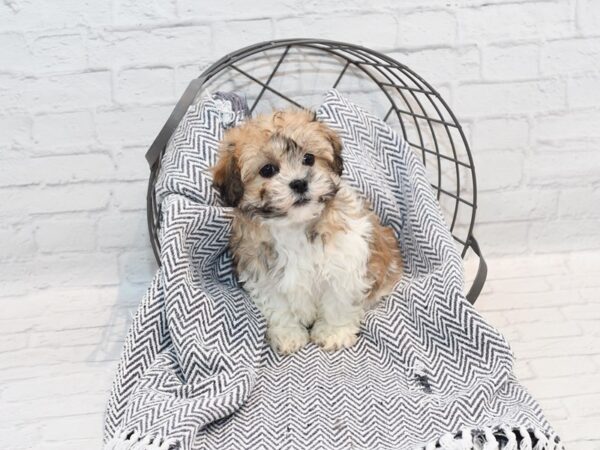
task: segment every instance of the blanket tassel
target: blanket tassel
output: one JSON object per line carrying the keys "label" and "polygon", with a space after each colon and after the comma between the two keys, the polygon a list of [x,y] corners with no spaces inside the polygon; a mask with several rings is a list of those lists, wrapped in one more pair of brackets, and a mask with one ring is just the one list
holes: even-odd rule
{"label": "blanket tassel", "polygon": [[547,434],[539,429],[535,428],[501,426],[496,428],[472,429],[468,428],[464,428],[456,434],[447,433],[437,440],[430,442],[422,447],[418,447],[418,450],[564,450],[564,446],[557,434]]}

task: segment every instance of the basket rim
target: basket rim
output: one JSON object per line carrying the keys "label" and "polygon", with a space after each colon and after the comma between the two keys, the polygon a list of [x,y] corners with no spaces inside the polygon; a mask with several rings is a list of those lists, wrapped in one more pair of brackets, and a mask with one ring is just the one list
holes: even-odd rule
{"label": "basket rim", "polygon": [[[339,41],[310,38],[291,38],[287,39],[270,40],[248,45],[225,55],[206,68],[197,78],[193,79],[188,87],[177,103],[172,113],[146,154],[146,158],[150,166],[150,173],[147,196],[147,214],[148,228],[153,251],[157,262],[160,266],[160,246],[158,234],[160,207],[157,203],[155,193],[155,183],[160,167],[160,162],[169,140],[183,116],[204,86],[214,77],[237,62],[255,55],[274,49],[300,47],[318,50],[346,60],[346,66],[353,64],[360,69],[378,85],[393,105],[396,105],[372,74],[350,60],[349,55],[339,52],[360,52],[383,62],[391,67],[400,69],[416,79],[425,86],[430,94],[435,96],[458,130],[468,161],[472,190],[471,215],[464,242],[453,235],[454,239],[462,245],[461,257],[464,257],[468,250],[476,245],[473,233],[475,223],[477,206],[477,183],[476,172],[471,150],[463,129],[455,114],[438,91],[421,76],[404,64],[391,57],[376,50],[364,46]],[[456,183],[460,192],[460,179],[457,171]],[[454,219],[458,209],[457,205],[454,209]],[[439,151],[436,145],[436,153],[439,161]],[[455,197],[457,203],[460,199],[459,195]]]}

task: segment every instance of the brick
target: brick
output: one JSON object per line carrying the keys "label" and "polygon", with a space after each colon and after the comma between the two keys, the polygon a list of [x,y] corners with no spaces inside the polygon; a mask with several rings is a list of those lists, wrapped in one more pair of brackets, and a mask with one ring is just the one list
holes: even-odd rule
{"label": "brick", "polygon": [[[456,42],[457,28],[457,21],[453,13],[445,11],[418,11],[413,13],[403,14],[399,20],[397,36],[397,42],[400,47],[423,47],[435,45],[452,45]],[[433,22],[436,26],[432,27]]]}
{"label": "brick", "polygon": [[509,114],[516,114],[528,112],[560,110],[566,106],[566,89],[563,81],[553,79],[549,80],[526,81],[499,83],[477,83],[462,85],[457,88],[454,102],[454,107],[459,115],[470,116],[479,116]]}
{"label": "brick", "polygon": [[514,257],[510,257],[494,258],[488,261],[488,279],[493,280],[515,278],[515,274],[525,273],[531,277],[555,275],[568,273],[567,256],[558,254],[559,255],[521,255]]}
{"label": "brick", "polygon": [[98,237],[98,244],[100,248],[147,248],[149,245],[146,216],[145,212],[121,212],[117,214],[105,215],[99,220],[97,229]]}
{"label": "brick", "polygon": [[[14,108],[19,106],[21,103],[23,80],[21,74],[7,73],[2,72],[0,75],[0,98],[2,99],[3,109]],[[6,113],[6,109],[2,114],[3,118]],[[21,116],[25,113],[21,111]],[[12,116],[14,114],[10,114],[8,117]]]}
{"label": "brick", "polygon": [[508,321],[504,313],[502,312],[483,311],[482,314],[486,321],[495,327],[500,329],[508,325]]}
{"label": "brick", "polygon": [[596,107],[600,102],[600,92],[597,88],[600,78],[596,75],[583,75],[585,76],[570,77],[567,84],[567,91],[569,107],[572,108],[577,108]]}
{"label": "brick", "polygon": [[565,306],[562,310],[567,320],[589,320],[596,319],[600,320],[600,304],[596,304],[574,305]]}
{"label": "brick", "polygon": [[50,287],[82,287],[115,285],[119,283],[118,271],[116,255],[105,252],[100,254],[72,253],[57,255],[41,254],[33,261],[17,262],[1,267],[0,282],[17,279],[24,284],[28,285],[31,289],[42,289]]}
{"label": "brick", "polygon": [[206,45],[210,40],[210,28],[206,26],[179,26],[171,28],[154,28],[150,30],[142,30],[126,31],[116,30],[94,36],[89,42],[90,53],[89,62],[91,66],[95,67],[131,65],[147,65],[158,64],[162,66],[195,62],[200,49],[206,49]]}
{"label": "brick", "polygon": [[60,35],[47,35],[41,36],[34,40],[31,45],[32,56],[31,61],[33,65],[30,69],[30,72],[47,71],[51,72],[84,70],[88,64],[86,44],[82,36],[78,34],[62,34]]}
{"label": "brick", "polygon": [[0,228],[0,243],[2,243],[2,250],[0,253],[0,260],[15,260],[31,258],[37,251],[37,247],[32,236],[32,229],[28,226],[22,226],[8,227],[4,227]]}
{"label": "brick", "polygon": [[[0,352],[11,352],[20,350],[26,348],[29,344],[29,338],[28,334],[24,333],[20,333],[16,334],[11,334],[4,336],[0,340]],[[3,393],[0,395],[3,396]]]}
{"label": "brick", "polygon": [[111,75],[109,71],[96,71],[62,75],[49,75],[38,78],[28,78],[23,87],[22,102],[26,103],[32,110],[63,109],[78,109],[84,107],[107,105],[111,103]]}
{"label": "brick", "polygon": [[596,34],[597,30],[597,26],[600,21],[600,4],[594,0],[579,0],[577,3],[577,23],[580,29],[583,30],[584,34]]}
{"label": "brick", "polygon": [[[493,310],[503,310],[508,309],[516,311],[515,315],[511,316],[511,318],[517,315],[528,314],[533,314],[538,309],[555,309],[566,304],[583,304],[587,302],[577,293],[570,290],[561,290],[555,289],[555,290],[539,292],[526,292],[512,293],[508,296],[509,300],[502,303],[493,305]],[[526,283],[525,278],[516,278],[522,283]],[[503,285],[496,283],[491,283],[495,280],[489,282],[497,287]],[[530,313],[520,310],[534,310]],[[546,279],[547,285],[552,286],[552,284]]]}
{"label": "brick", "polygon": [[114,178],[115,169],[111,158],[104,154],[87,154],[85,155],[72,155],[21,159],[5,161],[0,168],[0,186],[13,186],[37,184],[58,184],[83,181],[102,181]]}
{"label": "brick", "polygon": [[556,421],[566,419],[569,415],[567,409],[564,405],[562,399],[542,399],[537,401],[541,407],[545,417],[552,423]]}
{"label": "brick", "polygon": [[118,75],[115,96],[117,102],[125,104],[131,103],[138,104],[146,104],[164,101],[174,100],[174,70],[170,68],[158,67],[152,67],[150,68],[140,68],[123,70]]}
{"label": "brick", "polygon": [[[579,450],[589,448],[596,450],[600,441],[600,427],[598,427],[598,417],[590,417],[586,418],[569,418],[564,421],[558,421],[552,425],[561,431],[561,439],[568,443],[569,447]],[[592,447],[586,447],[586,441],[592,442]]]}
{"label": "brick", "polygon": [[9,425],[5,424],[0,429],[0,448],[15,450],[29,450],[36,447],[39,443],[41,436],[40,428],[38,423],[32,422],[34,423],[20,423],[17,428],[12,424]]}
{"label": "brick", "polygon": [[475,162],[479,183],[478,189],[480,192],[491,191],[496,191],[518,187],[521,183],[523,176],[523,167],[525,158],[524,154],[520,152],[500,151],[486,151],[478,154],[475,158]]}
{"label": "brick", "polygon": [[54,254],[63,252],[86,251],[92,251],[95,247],[95,237],[96,221],[93,219],[79,219],[68,218],[59,220],[53,219],[40,221],[36,221],[35,240],[41,252],[52,253]]}
{"label": "brick", "polygon": [[121,183],[114,183],[112,187],[113,195],[113,202],[118,209],[122,211],[133,211],[146,210],[147,183],[146,181]]}
{"label": "brick", "polygon": [[[42,439],[51,442],[59,442],[63,445],[66,436],[68,436],[68,440],[76,440],[72,448],[73,450],[85,448],[91,448],[99,442],[100,434],[102,423],[98,416],[94,415],[83,415],[78,417],[61,417],[44,420],[41,425]],[[80,441],[83,439],[90,439],[89,446]],[[57,450],[61,447],[56,446]]]}
{"label": "brick", "polygon": [[592,206],[600,204],[600,189],[589,186],[584,187],[574,188],[567,188],[561,189],[559,196],[559,204],[558,211],[560,216],[565,217],[597,217],[600,215],[600,211]]}
{"label": "brick", "polygon": [[134,145],[141,144],[145,146],[149,146],[157,135],[168,118],[172,110],[172,105],[167,106],[128,107],[116,109],[108,109],[97,112],[96,117],[97,124],[96,129],[100,141],[109,145],[118,143]]}
{"label": "brick", "polygon": [[[574,141],[581,144],[594,138],[600,138],[600,128],[594,125],[600,121],[600,111],[567,111],[562,113],[548,114],[537,116],[534,120],[532,131],[533,137],[538,140],[546,142],[550,141],[565,140],[564,144],[558,141],[556,150],[564,153],[564,149],[568,145],[571,152],[582,150],[570,144]],[[595,149],[595,143],[593,140],[591,148],[583,148],[583,150],[590,150]],[[582,136],[586,139],[582,142],[581,140]]]}
{"label": "brick", "polygon": [[600,415],[600,394],[596,394],[564,399],[566,405],[575,417],[583,417],[596,416]]}
{"label": "brick", "polygon": [[[178,66],[175,71],[175,92],[177,99],[181,96],[191,81],[199,76],[203,71],[209,67],[212,61],[200,61],[189,64]],[[198,59],[201,60],[203,56],[199,55]]]}
{"label": "brick", "polygon": [[18,214],[34,214],[79,211],[89,211],[103,209],[109,204],[110,190],[106,185],[92,184],[78,184],[76,185],[66,185],[47,187],[31,186],[16,188],[8,188],[3,190],[3,196],[7,206],[0,210],[0,216]]}
{"label": "brick", "polygon": [[590,357],[598,354],[598,350],[600,343],[600,339],[587,336],[576,336],[572,337],[527,341],[511,342],[511,346],[514,352],[517,357],[527,359],[544,357],[581,356],[585,356]]}
{"label": "brick", "polygon": [[[519,328],[526,329],[533,325],[535,329],[532,333],[539,333],[539,328],[549,326],[552,324],[563,322],[565,318],[559,307],[550,307],[542,303],[538,308],[526,308],[509,310],[505,313],[508,323],[519,326]],[[508,309],[513,302],[511,298],[507,301],[506,308]]]}
{"label": "brick", "polygon": [[[600,253],[592,251],[583,252],[571,253],[565,256],[568,266],[571,271],[575,273],[596,273],[599,266],[600,268]],[[598,290],[598,294],[600,294],[600,290]]]}
{"label": "brick", "polygon": [[483,75],[485,79],[492,80],[512,80],[537,78],[539,75],[539,55],[540,51],[538,46],[534,44],[515,45],[511,44],[499,46],[490,46],[483,49]]}
{"label": "brick", "polygon": [[530,388],[533,396],[540,398],[562,398],[576,395],[591,394],[596,394],[600,393],[600,386],[597,382],[597,375],[584,375],[578,377],[578,383],[573,383],[572,377],[563,377],[539,379]]}
{"label": "brick", "polygon": [[[304,34],[315,38],[336,40],[368,45],[376,49],[390,49],[395,47],[399,26],[395,17],[389,14],[366,14],[358,16],[339,15],[328,17],[316,17],[308,22],[305,18],[293,17],[283,19],[276,21],[276,39],[297,37],[297,30],[302,29]],[[360,34],[355,33],[357,29],[361,30]]]}
{"label": "brick", "polygon": [[27,68],[31,58],[31,52],[28,44],[23,34],[15,32],[8,33],[0,33],[0,48],[4,49],[0,55],[0,64],[4,71],[21,71]]}
{"label": "brick", "polygon": [[12,383],[3,391],[2,396],[3,400],[7,402],[25,401],[32,400],[56,397],[67,394],[64,389],[68,386],[68,395],[91,393],[103,393],[105,388],[99,388],[98,381],[102,379],[108,380],[111,374],[107,369],[103,370],[91,370],[86,374],[71,374],[59,376],[50,376],[42,381],[36,378]]}
{"label": "brick", "polygon": [[576,336],[582,335],[581,328],[576,323],[561,321],[556,322],[545,322],[531,323],[524,327],[521,327],[520,332],[523,339],[528,340]]}
{"label": "brick", "polygon": [[524,253],[528,250],[528,242],[529,222],[523,222],[487,223],[485,224],[476,221],[475,235],[482,248],[486,248],[486,255],[494,256],[503,255],[512,255]]}
{"label": "brick", "polygon": [[543,249],[547,252],[552,252],[582,250],[600,249],[600,236],[598,233],[598,221],[594,219],[564,219],[559,221],[545,222],[536,222],[531,224],[531,245],[535,248],[539,248]]}
{"label": "brick", "polygon": [[530,366],[540,379],[560,377],[594,373],[596,370],[596,366],[590,358],[583,356],[567,356],[563,357],[543,358],[529,360]]}
{"label": "brick", "polygon": [[[46,331],[36,331],[31,334],[29,345],[30,348],[49,347],[64,345],[75,342],[79,345],[113,345],[121,344],[124,336],[127,332],[131,321],[131,315],[136,311],[122,310],[118,310],[118,317],[110,317],[110,326],[104,326],[104,323],[100,326],[89,328],[59,329],[50,329]],[[106,321],[107,317],[102,314],[101,318]],[[77,323],[71,326],[77,326]]]}
{"label": "brick", "polygon": [[579,291],[581,298],[586,301],[592,303],[596,303],[600,301],[600,289],[596,288],[580,288]]}
{"label": "brick", "polygon": [[43,0],[32,0],[25,2],[13,3],[14,7],[6,6],[5,16],[0,16],[5,18],[0,25],[0,29],[21,29],[34,30],[38,32],[49,28],[56,29],[86,25],[94,27],[110,24],[111,20],[111,4],[97,3],[90,0],[59,0],[49,3]]}
{"label": "brick", "polygon": [[[68,440],[59,442],[55,441],[45,442],[43,447],[38,450],[79,450],[83,448],[93,448],[102,438],[101,434],[102,433],[98,432],[96,437],[91,439],[80,439]],[[100,422],[102,420],[98,419]]]}
{"label": "brick", "polygon": [[553,217],[556,213],[558,197],[558,193],[551,190],[544,190],[518,189],[520,190],[508,191],[487,192],[478,197],[479,201],[478,220],[481,223],[521,220],[528,220]]}
{"label": "brick", "polygon": [[[5,145],[26,145],[30,143],[31,139],[32,120],[27,115],[13,115],[9,116],[0,116],[0,129],[9,131],[7,132],[0,133],[0,146]],[[2,181],[0,178],[0,184]]]}
{"label": "brick", "polygon": [[[82,415],[94,413],[101,413],[106,405],[106,393],[102,393],[81,395],[63,395],[59,397],[60,401],[55,398],[41,399],[18,402],[14,404],[10,404],[10,408],[5,408],[0,411],[0,419],[4,421],[16,422],[19,421],[35,421],[41,419],[71,415]],[[68,386],[64,386],[65,390],[68,390]]]}
{"label": "brick", "polygon": [[476,164],[481,156],[486,154],[481,150],[507,150],[522,149],[528,145],[529,131],[529,125],[526,117],[520,118],[504,118],[478,119],[474,125],[471,140],[472,147],[475,149]]}
{"label": "brick", "polygon": [[42,114],[34,117],[33,132],[36,147],[44,149],[63,146],[68,147],[80,147],[90,143],[95,137],[95,127],[93,121],[92,114],[87,111],[79,111],[51,114]]}
{"label": "brick", "polygon": [[45,312],[45,306],[36,303],[32,300],[33,296],[26,296],[24,297],[15,297],[3,299],[3,310],[2,319],[6,320],[13,319],[19,319],[32,318],[41,315]]}
{"label": "brick", "polygon": [[492,280],[489,282],[493,292],[496,294],[520,294],[535,293],[548,292],[551,286],[548,281],[540,277],[532,278],[519,278],[515,277],[515,278],[504,280]]}
{"label": "brick", "polygon": [[[467,46],[465,47],[453,48],[411,49],[404,49],[400,52],[391,52],[390,56],[414,70],[436,88],[441,84],[450,81],[480,80],[480,63],[479,50],[474,46]],[[444,67],[444,71],[439,71],[440,67]]]}
{"label": "brick", "polygon": [[161,0],[155,1],[150,4],[143,5],[134,0],[118,0],[114,6],[115,25],[136,25],[158,21],[163,21],[175,18],[177,11],[176,0]]}
{"label": "brick", "polygon": [[136,181],[147,180],[149,176],[149,170],[147,162],[145,158],[145,153],[149,149],[145,147],[132,146],[121,148],[113,154],[113,159],[115,162],[115,178],[124,181]]}
{"label": "brick", "polygon": [[575,39],[554,40],[548,42],[542,46],[541,53],[541,70],[542,74],[548,75],[584,73],[590,71],[597,71],[600,67],[600,38],[577,38]]}
{"label": "brick", "polygon": [[514,361],[514,365],[513,370],[515,375],[521,382],[524,380],[529,380],[536,377],[532,371],[527,361],[517,360]]}
{"label": "brick", "polygon": [[526,3],[508,3],[504,4],[486,3],[473,8],[467,8],[459,10],[458,19],[460,24],[459,31],[459,38],[461,42],[510,41],[514,40],[517,35],[519,39],[531,39],[535,38],[563,36],[570,34],[573,26],[571,19],[572,14],[568,3],[564,2],[553,3],[535,1]]}
{"label": "brick", "polygon": [[120,274],[127,280],[134,283],[146,283],[150,282],[157,268],[157,263],[151,250],[149,248],[143,251],[128,252],[123,254],[119,257]]}
{"label": "brick", "polygon": [[216,22],[213,27],[212,40],[214,56],[223,55],[236,50],[240,47],[240,42],[249,43],[261,42],[272,39],[273,33],[272,23],[270,19],[261,19],[257,20],[246,20],[242,21],[228,20],[221,22]]}
{"label": "brick", "polygon": [[596,151],[580,151],[582,152],[554,153],[540,153],[531,154],[528,159],[528,180],[530,185],[589,185],[598,179],[598,175],[600,172],[600,154]]}
{"label": "brick", "polygon": [[[183,17],[192,17],[197,16],[203,19],[207,17],[214,17],[226,19],[231,17],[235,10],[235,17],[244,18],[264,17],[264,11],[269,11],[271,15],[289,14],[298,15],[303,12],[317,10],[314,6],[317,3],[321,7],[325,8],[330,7],[341,7],[333,1],[330,5],[319,2],[299,2],[292,0],[261,0],[255,4],[256,8],[247,8],[248,4],[243,0],[225,0],[218,2],[209,2],[202,4],[193,0],[177,0],[179,13]],[[348,4],[344,4],[341,9],[345,9]]]}

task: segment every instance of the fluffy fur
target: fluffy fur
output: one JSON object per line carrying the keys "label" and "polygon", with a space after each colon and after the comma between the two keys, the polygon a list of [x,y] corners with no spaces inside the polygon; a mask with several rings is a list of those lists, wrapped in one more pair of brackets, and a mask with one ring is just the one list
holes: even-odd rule
{"label": "fluffy fur", "polygon": [[214,182],[226,204],[235,207],[230,246],[239,279],[268,321],[268,336],[274,348],[282,354],[300,350],[310,339],[326,350],[335,350],[355,344],[365,310],[380,298],[390,292],[402,275],[402,263],[396,237],[391,229],[382,225],[363,199],[341,179],[343,166],[341,141],[334,131],[316,119],[314,112],[295,110],[260,116],[228,131],[224,138],[217,163],[213,170]]}

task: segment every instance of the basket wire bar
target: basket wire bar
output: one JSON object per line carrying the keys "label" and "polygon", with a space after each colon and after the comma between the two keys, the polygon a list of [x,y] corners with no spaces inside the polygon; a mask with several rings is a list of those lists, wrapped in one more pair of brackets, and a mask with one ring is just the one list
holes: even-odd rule
{"label": "basket wire bar", "polygon": [[[159,248],[160,207],[155,192],[155,185],[162,155],[177,124],[197,94],[222,77],[238,74],[259,87],[259,91],[250,108],[253,113],[268,93],[296,108],[303,108],[302,103],[273,85],[281,68],[289,58],[292,50],[329,58],[341,67],[332,85],[322,87],[323,93],[330,87],[339,89],[352,67],[354,76],[358,73],[365,81],[373,83],[389,102],[389,107],[384,114],[384,120],[397,119],[400,130],[405,140],[416,152],[420,153],[423,164],[431,170],[430,175],[436,177],[431,186],[435,189],[437,198],[448,197],[453,206],[445,212],[450,221],[450,229],[455,240],[461,247],[462,257],[470,247],[479,255],[479,248],[472,235],[477,205],[476,178],[472,155],[463,129],[453,113],[439,93],[419,75],[405,65],[388,56],[364,47],[337,42],[311,39],[288,39],[255,44],[228,54],[209,67],[190,85],[163,129],[152,145],[147,155],[151,168],[148,190],[147,210],[150,238],[155,256],[159,262]],[[242,65],[247,62],[269,61],[272,56],[276,61],[266,76],[256,74]],[[454,170],[450,170],[453,188],[445,187],[442,169],[443,163],[454,165]],[[458,223],[460,208],[467,208],[465,212],[468,223]],[[449,144],[444,152],[440,141],[442,137]],[[468,176],[461,184],[461,167]],[[435,168],[437,162],[437,173],[432,173]]]}

